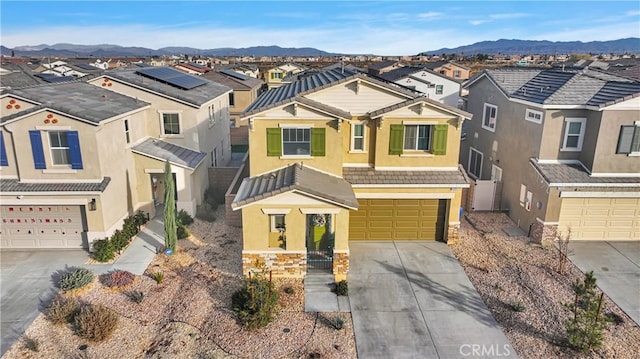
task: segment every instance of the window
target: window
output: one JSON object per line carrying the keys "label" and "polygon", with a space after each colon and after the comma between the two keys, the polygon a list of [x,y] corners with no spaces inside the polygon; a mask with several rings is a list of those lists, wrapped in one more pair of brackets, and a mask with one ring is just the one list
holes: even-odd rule
{"label": "window", "polygon": [[436,85],[436,94],[443,94],[443,85]]}
{"label": "window", "polygon": [[8,166],[8,160],[2,132],[0,132],[0,166]]}
{"label": "window", "polygon": [[229,106],[235,106],[235,102],[234,93],[232,92],[230,93],[229,94],[229,99],[228,97],[229,102]]}
{"label": "window", "polygon": [[311,141],[310,137],[311,128],[283,128],[282,131],[282,141],[283,155],[311,155]]}
{"label": "window", "polygon": [[432,127],[431,125],[404,125],[404,150],[415,150],[430,151]]}
{"label": "window", "polygon": [[565,129],[563,142],[561,150],[566,151],[581,151],[584,137],[586,118],[566,118],[565,121]]}
{"label": "window", "polygon": [[352,133],[351,150],[354,151],[364,151],[364,124],[353,124],[352,127]]}
{"label": "window", "polygon": [[526,109],[525,119],[529,121],[534,122],[539,124],[542,123],[543,116],[542,112],[529,109]]}
{"label": "window", "polygon": [[130,135],[129,124],[129,120],[127,119],[124,120],[125,135],[126,143],[129,144],[130,142]]}
{"label": "window", "polygon": [[163,135],[180,135],[180,128],[179,113],[162,113]]}
{"label": "window", "polygon": [[209,126],[213,126],[215,124],[216,120],[215,104],[211,104],[208,108],[209,114],[209,118],[208,116],[209,122]]}
{"label": "window", "polygon": [[640,155],[640,121],[634,126],[621,126],[621,127],[616,154]]}
{"label": "window", "polygon": [[475,149],[470,147],[468,166],[468,174],[475,178],[480,178],[482,169],[483,159],[483,154]]}
{"label": "window", "polygon": [[51,156],[53,165],[70,165],[71,163],[69,153],[69,146],[67,132],[57,131],[49,132],[50,146]]}
{"label": "window", "polygon": [[519,198],[519,202],[522,207],[524,207],[526,198],[527,188],[524,184],[521,184],[521,186]]}
{"label": "window", "polygon": [[283,74],[280,72],[274,72],[272,73],[271,74],[271,78],[274,79],[281,79]]}
{"label": "window", "polygon": [[483,118],[482,127],[490,131],[495,132],[495,130],[497,119],[497,106],[485,103],[484,105]]}
{"label": "window", "polygon": [[270,219],[270,231],[273,232],[281,232],[285,230],[285,214],[271,214],[273,215],[269,215]]}
{"label": "window", "polygon": [[455,70],[454,73],[454,77],[456,78],[460,78],[461,76],[461,71],[457,70]]}
{"label": "window", "polygon": [[529,211],[531,210],[532,198],[533,195],[532,192],[528,191],[527,190],[525,202],[524,206],[527,211]]}
{"label": "window", "polygon": [[217,167],[217,149],[215,148],[211,151],[210,155],[210,159],[211,167]]}

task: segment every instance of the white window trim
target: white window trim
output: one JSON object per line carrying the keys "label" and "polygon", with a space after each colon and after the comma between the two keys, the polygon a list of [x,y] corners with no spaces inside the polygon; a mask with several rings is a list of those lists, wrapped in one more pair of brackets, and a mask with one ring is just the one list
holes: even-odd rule
{"label": "white window trim", "polygon": [[526,198],[527,188],[524,184],[521,184],[519,200],[520,206],[524,207],[525,202]]}
{"label": "white window trim", "polygon": [[273,214],[269,214],[270,228],[270,232],[274,233],[278,233],[281,232],[280,230],[276,228],[275,220],[276,216],[283,216],[284,218],[284,222],[285,228],[286,230],[286,214],[280,213],[277,213]]}
{"label": "white window trim", "polygon": [[[351,139],[350,150],[351,152],[360,153],[365,153],[367,152],[366,143],[366,133],[367,129],[365,123],[361,121],[357,121],[359,122],[352,122],[351,125]],[[354,148],[355,138],[355,126],[357,125],[361,125],[363,129],[362,134],[362,149],[356,149]]]}
{"label": "white window trim", "polygon": [[524,206],[527,211],[531,211],[532,201],[533,197],[533,193],[531,191],[527,191],[526,196],[525,202]]}
{"label": "white window trim", "polygon": [[[52,146],[51,137],[51,133],[54,132],[67,132],[69,131],[61,130],[63,131],[57,130],[49,130],[51,131],[47,131],[47,135],[49,148],[49,153],[50,157],[51,165],[58,168],[71,168],[72,164],[71,165],[71,160],[70,147],[54,147]],[[68,157],[69,157],[69,163],[67,164],[55,164],[54,159],[53,153],[53,149],[66,149]],[[68,136],[67,138],[67,143],[68,141]]]}
{"label": "white window trim", "polygon": [[208,106],[208,123],[209,127],[212,127],[218,122],[216,116],[216,108],[215,103],[213,103]]}
{"label": "white window trim", "polygon": [[[495,128],[497,127],[497,120],[498,106],[488,103],[484,103],[483,111],[483,115],[481,121],[481,127],[485,129],[492,132],[495,132]],[[485,120],[487,109],[488,108],[495,108],[495,112],[494,125],[492,129],[490,126],[485,126]]]}
{"label": "white window trim", "polygon": [[[183,123],[182,119],[182,115],[181,111],[161,111],[159,112],[159,116],[161,131],[161,137],[182,138],[184,137],[183,133],[184,133]],[[180,132],[179,134],[165,134],[164,122],[164,118],[162,117],[166,114],[177,114],[178,116],[178,121]]]}
{"label": "white window trim", "polygon": [[[282,159],[302,159],[313,158],[311,154],[311,130],[313,126],[309,126],[305,125],[301,126],[295,126],[283,124],[278,126],[281,128],[281,143],[282,155],[279,157]],[[285,144],[283,132],[284,129],[302,129],[309,130],[309,154],[304,154],[300,155],[296,154],[285,154],[284,151],[284,142]]]}
{"label": "white window trim", "polygon": [[[535,110],[529,109],[527,107],[525,115],[525,120],[535,123],[540,124],[542,123],[544,115],[543,112]],[[536,120],[535,118],[531,118],[529,114],[538,115],[540,116],[540,120]]]}
{"label": "white window trim", "polygon": [[[475,179],[479,179],[481,177],[482,171],[483,162],[484,158],[484,154],[480,151],[472,147],[470,147],[469,152],[468,167],[466,168],[470,169],[468,171],[469,176]],[[477,176],[471,172],[471,168],[472,152],[475,152],[480,154],[481,155],[480,166],[480,172]]]}
{"label": "white window trim", "polygon": [[[578,152],[582,150],[586,124],[586,118],[565,118],[565,126],[563,138],[562,146],[560,150],[566,152]],[[566,145],[569,134],[568,132],[570,127],[570,123],[581,123],[580,133],[578,139],[577,148],[567,148]]]}
{"label": "white window trim", "polygon": [[130,123],[129,119],[124,119],[123,124],[125,129],[124,134],[125,132],[125,141],[127,145],[130,145],[132,141],[131,134],[131,130]]}
{"label": "white window trim", "polygon": [[[403,153],[412,154],[430,154],[433,150],[433,138],[434,124],[424,122],[420,123],[409,124],[408,122],[403,122]],[[418,127],[416,133],[416,141],[413,148],[409,149],[404,148],[406,144],[405,143],[405,138],[407,126],[414,126]],[[417,149],[418,141],[419,126],[427,126],[429,133],[428,141],[427,145],[428,149]]]}
{"label": "white window trim", "polygon": [[[634,121],[634,122],[633,126],[636,128],[634,132],[634,137],[633,135],[631,141],[633,144],[633,138],[635,138],[635,131],[638,131],[638,135],[640,136],[640,121]],[[626,156],[631,157],[639,157],[640,155],[640,151],[630,151],[630,152],[626,154]],[[629,126],[630,128],[630,125],[623,125],[624,127]],[[616,147],[618,147],[618,144],[616,144]],[[616,154],[620,154],[617,152],[616,150]],[[621,138],[618,138],[618,142],[620,139]],[[632,144],[629,145],[632,146]]]}

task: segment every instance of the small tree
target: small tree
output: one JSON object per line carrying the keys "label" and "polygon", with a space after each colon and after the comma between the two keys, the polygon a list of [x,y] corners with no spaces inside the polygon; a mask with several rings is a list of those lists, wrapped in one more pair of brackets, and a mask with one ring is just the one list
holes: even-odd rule
{"label": "small tree", "polygon": [[607,319],[601,315],[601,310],[603,298],[603,293],[598,294],[596,288],[596,279],[591,271],[586,273],[583,281],[576,280],[573,287],[575,295],[574,302],[566,305],[573,313],[573,317],[566,322],[566,329],[568,336],[569,344],[574,348],[585,352],[592,348],[596,348],[601,345],[603,338],[603,332],[607,324]]}
{"label": "small tree", "polygon": [[177,243],[176,209],[175,206],[175,185],[169,161],[165,161],[164,178],[164,219],[165,241],[165,247],[175,252]]}
{"label": "small tree", "polygon": [[558,272],[563,275],[568,261],[569,249],[569,245],[571,237],[571,228],[569,227],[566,234],[564,235],[560,231],[556,236],[558,243],[558,260],[559,258],[558,267]]}

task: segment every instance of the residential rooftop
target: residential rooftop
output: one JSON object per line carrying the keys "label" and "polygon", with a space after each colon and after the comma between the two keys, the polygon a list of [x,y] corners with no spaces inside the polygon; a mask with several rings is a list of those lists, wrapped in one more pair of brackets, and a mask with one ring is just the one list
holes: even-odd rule
{"label": "residential rooftop", "polygon": [[195,169],[206,156],[206,153],[199,152],[161,140],[153,138],[149,138],[132,147],[132,151],[149,157],[165,161],[168,160],[172,163],[180,166]]}
{"label": "residential rooftop", "polygon": [[621,176],[610,177],[602,176],[592,176],[581,163],[541,163],[536,159],[530,159],[531,164],[541,175],[549,185],[556,186],[595,186],[610,187],[614,186],[633,187],[640,187],[640,177],[636,176],[623,177]]}

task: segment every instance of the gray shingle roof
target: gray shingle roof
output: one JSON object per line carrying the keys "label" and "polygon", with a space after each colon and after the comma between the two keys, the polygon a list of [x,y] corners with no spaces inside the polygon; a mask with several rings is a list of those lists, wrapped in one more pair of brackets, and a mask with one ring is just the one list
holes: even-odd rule
{"label": "gray shingle roof", "polygon": [[385,80],[393,82],[399,79],[404,78],[421,71],[425,70],[438,75],[444,77],[444,75],[438,74],[431,70],[418,66],[405,66],[389,71],[380,74],[377,76]]}
{"label": "gray shingle roof", "polygon": [[[51,84],[19,89],[9,90],[8,93],[28,99],[44,107],[95,123],[99,123],[116,116],[147,107],[148,103],[83,82],[67,82],[69,83]],[[28,113],[24,111],[7,118],[3,117],[1,122],[5,122],[9,119]]]}
{"label": "gray shingle roof", "polygon": [[193,169],[195,169],[202,160],[206,157],[206,153],[199,152],[154,138],[149,138],[144,141],[132,147],[132,151],[147,156],[165,161],[168,160],[174,164]]}
{"label": "gray shingle roof", "polygon": [[428,170],[414,171],[398,170],[386,171],[376,170],[372,168],[354,167],[345,167],[343,170],[344,179],[354,185],[423,185],[427,187],[430,185],[447,185],[467,187],[468,183],[466,177],[459,169],[455,171],[438,171]]}
{"label": "gray shingle roof", "polygon": [[536,159],[531,159],[530,162],[533,166],[544,178],[550,185],[573,185],[577,186],[584,185],[602,185],[603,187],[612,186],[627,186],[640,187],[640,177],[607,177],[591,176],[581,163],[574,164],[554,163],[539,163]]}
{"label": "gray shingle roof", "polygon": [[245,76],[245,79],[241,79],[238,77],[231,76],[223,73],[219,71],[211,71],[202,75],[201,77],[224,85],[229,87],[235,90],[249,90],[258,87],[262,86],[263,81],[249,76]]}
{"label": "gray shingle roof", "polygon": [[358,203],[350,184],[343,179],[295,163],[283,168],[265,174],[244,179],[232,204],[232,208],[236,209],[257,201],[279,194],[292,191],[296,191],[314,197],[320,198],[346,208],[358,209]]}
{"label": "gray shingle roof", "polygon": [[[110,78],[149,90],[163,95],[198,107],[211,100],[233,89],[225,85],[204,79],[207,83],[201,86],[186,90],[146,77],[137,74],[135,69],[121,69],[104,72],[104,75]],[[203,79],[199,76],[193,76],[199,79]]]}
{"label": "gray shingle roof", "polygon": [[457,108],[440,102],[423,96],[410,99],[406,100],[369,113],[370,117],[375,118],[388,112],[411,105],[417,103],[421,102],[425,102],[430,104],[436,107],[442,108],[465,118],[471,119],[472,114],[461,110]]}
{"label": "gray shingle roof", "polygon": [[82,192],[104,192],[110,182],[111,178],[105,176],[101,182],[79,183],[66,183],[62,182],[58,183],[22,183],[15,179],[0,179],[0,192]]}

